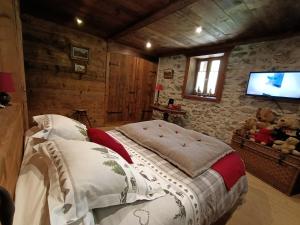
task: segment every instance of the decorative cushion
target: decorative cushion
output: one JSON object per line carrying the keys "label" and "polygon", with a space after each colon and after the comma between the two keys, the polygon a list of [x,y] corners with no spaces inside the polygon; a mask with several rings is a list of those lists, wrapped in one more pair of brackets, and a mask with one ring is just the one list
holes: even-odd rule
{"label": "decorative cushion", "polygon": [[38,145],[34,146],[38,154],[42,155],[46,158],[51,160],[48,169],[49,173],[50,185],[48,200],[51,224],[67,224],[81,221],[89,211],[90,209],[99,208],[130,203],[140,200],[151,200],[163,196],[165,192],[161,188],[157,181],[149,181],[144,178],[120,156],[113,151],[105,147],[91,142],[68,140],[59,139],[52,141],[47,141]]}
{"label": "decorative cushion", "polygon": [[127,124],[116,129],[128,137],[143,146],[155,152],[178,167],[192,177],[195,177],[202,173],[212,166],[217,161],[234,150],[231,147],[217,139],[194,131],[185,129],[175,124],[160,120],[152,120],[143,122]]}
{"label": "decorative cushion", "polygon": [[80,140],[84,141],[88,139],[86,131],[86,126],[83,124],[77,121],[67,117],[59,115],[53,114],[48,114],[44,115],[34,116],[33,119],[38,125],[38,126],[41,130],[33,135],[33,137],[39,138],[43,138],[48,140],[52,140],[57,138],[58,137],[71,140]]}
{"label": "decorative cushion", "polygon": [[89,128],[87,131],[88,136],[91,141],[93,142],[107,147],[114,151],[124,158],[127,162],[131,164],[133,163],[131,157],[121,143],[120,143],[104,131],[99,129],[93,128]]}

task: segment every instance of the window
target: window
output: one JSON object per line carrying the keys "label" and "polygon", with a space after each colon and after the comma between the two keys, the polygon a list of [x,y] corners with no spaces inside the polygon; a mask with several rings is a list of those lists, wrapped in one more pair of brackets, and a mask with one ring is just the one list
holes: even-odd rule
{"label": "window", "polygon": [[183,97],[192,99],[205,100],[219,102],[221,98],[223,86],[224,78],[225,67],[227,62],[227,53],[217,53],[213,54],[189,57],[187,61],[187,65],[184,84]]}

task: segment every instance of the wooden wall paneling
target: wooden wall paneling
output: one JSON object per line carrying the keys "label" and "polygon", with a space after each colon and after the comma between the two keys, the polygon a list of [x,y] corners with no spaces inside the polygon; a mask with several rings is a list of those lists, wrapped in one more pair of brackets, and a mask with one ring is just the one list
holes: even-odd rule
{"label": "wooden wall paneling", "polygon": [[23,104],[19,103],[12,103],[14,104],[4,109],[0,109],[0,146],[0,185],[6,188],[10,192],[11,196],[15,196],[14,195],[15,188],[21,164],[23,152],[24,123],[24,119]]}
{"label": "wooden wall paneling", "polygon": [[137,72],[139,76],[138,90],[137,99],[137,121],[147,120],[151,119],[152,115],[152,109],[151,105],[153,104],[154,100],[155,91],[155,87],[157,75],[157,64],[152,62],[146,61],[148,60],[139,59],[138,67]]}
{"label": "wooden wall paneling", "polygon": [[152,119],[152,105],[154,102],[155,93],[155,89],[157,78],[157,69],[158,65],[155,63],[153,63],[148,61],[146,62],[147,66],[147,82],[145,86],[146,93],[146,97],[147,96],[145,105],[143,109],[143,112],[146,114],[143,116],[143,120],[148,120]]}
{"label": "wooden wall paneling", "polygon": [[[29,101],[28,101],[30,117],[40,114],[53,113],[69,116],[73,114],[75,109],[86,109],[93,126],[103,126],[105,118],[105,86],[107,47],[106,41],[100,38],[84,33],[66,28],[56,24],[38,19],[28,15],[22,15],[23,22],[24,50],[27,86]],[[89,61],[76,61],[71,58],[71,45],[89,48]],[[86,64],[87,68],[87,72],[83,74],[74,73],[74,62]]]}
{"label": "wooden wall paneling", "polygon": [[10,94],[12,98],[12,102],[21,103],[23,109],[24,117],[24,121],[25,127],[27,127],[28,121],[27,108],[26,87],[25,82],[24,65],[23,50],[22,31],[22,27],[20,19],[19,10],[19,0],[13,0],[9,1],[5,0],[0,0],[0,72],[8,72],[12,73],[15,87],[16,91]]}
{"label": "wooden wall paneling", "polygon": [[[100,84],[90,81],[75,80],[64,78],[54,78],[50,75],[41,76],[38,74],[31,74],[27,81],[31,84],[30,91],[28,92],[29,104],[29,113],[30,117],[40,114],[54,113],[58,113],[67,116],[71,117],[73,112],[72,109],[75,107],[88,109],[89,116],[93,118],[93,124],[104,124],[105,111],[103,107],[105,105],[104,101],[105,91],[105,84],[100,82]],[[62,90],[57,91],[60,87]]]}
{"label": "wooden wall paneling", "polygon": [[[110,53],[109,69],[108,67],[107,69],[109,70],[108,93],[107,118],[107,122],[111,122],[120,121],[123,119],[124,110],[123,105],[124,100],[125,102],[125,98],[124,93],[125,95],[126,80],[121,80],[127,77],[125,76],[122,77],[122,72],[121,70],[123,66],[122,54],[114,53]],[[122,89],[120,86],[122,83],[124,86]]]}
{"label": "wooden wall paneling", "polygon": [[118,88],[120,91],[120,95],[117,97],[121,100],[122,106],[122,121],[130,121],[130,111],[131,107],[130,102],[131,98],[130,93],[131,89],[131,82],[133,82],[134,62],[134,57],[133,57],[129,55],[121,55],[120,77]]}
{"label": "wooden wall paneling", "polygon": [[144,60],[142,59],[137,59],[136,63],[136,67],[135,71],[137,79],[136,88],[136,121],[141,121],[142,119],[143,101],[142,103],[144,91],[143,87],[144,77]]}
{"label": "wooden wall paneling", "polygon": [[137,64],[139,60],[139,58],[135,57],[129,57],[129,69],[127,70],[128,84],[128,94],[127,92],[128,100],[128,115],[127,120],[130,121],[136,121],[137,119],[137,103],[136,101],[137,97],[137,93],[138,85],[139,75],[137,72]]}

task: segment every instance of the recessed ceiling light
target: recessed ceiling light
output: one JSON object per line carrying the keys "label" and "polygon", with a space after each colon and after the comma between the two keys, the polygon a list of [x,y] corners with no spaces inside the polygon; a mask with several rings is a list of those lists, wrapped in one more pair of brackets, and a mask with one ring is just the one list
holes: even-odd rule
{"label": "recessed ceiling light", "polygon": [[146,48],[151,48],[152,46],[151,42],[148,41],[146,44]]}
{"label": "recessed ceiling light", "polygon": [[201,33],[202,31],[202,27],[200,26],[196,28],[195,32],[197,33]]}
{"label": "recessed ceiling light", "polygon": [[79,24],[79,26],[83,24],[83,20],[81,18],[77,17],[76,16],[75,20],[77,24],[78,26]]}

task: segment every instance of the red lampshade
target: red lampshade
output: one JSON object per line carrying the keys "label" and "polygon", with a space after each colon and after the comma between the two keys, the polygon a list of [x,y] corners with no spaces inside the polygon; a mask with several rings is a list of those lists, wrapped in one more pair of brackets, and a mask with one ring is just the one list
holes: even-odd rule
{"label": "red lampshade", "polygon": [[163,86],[161,84],[157,84],[155,88],[155,90],[160,91],[164,90],[163,89]]}
{"label": "red lampshade", "polygon": [[3,92],[13,92],[15,91],[14,82],[13,84],[12,74],[10,73],[0,72],[0,91]]}

